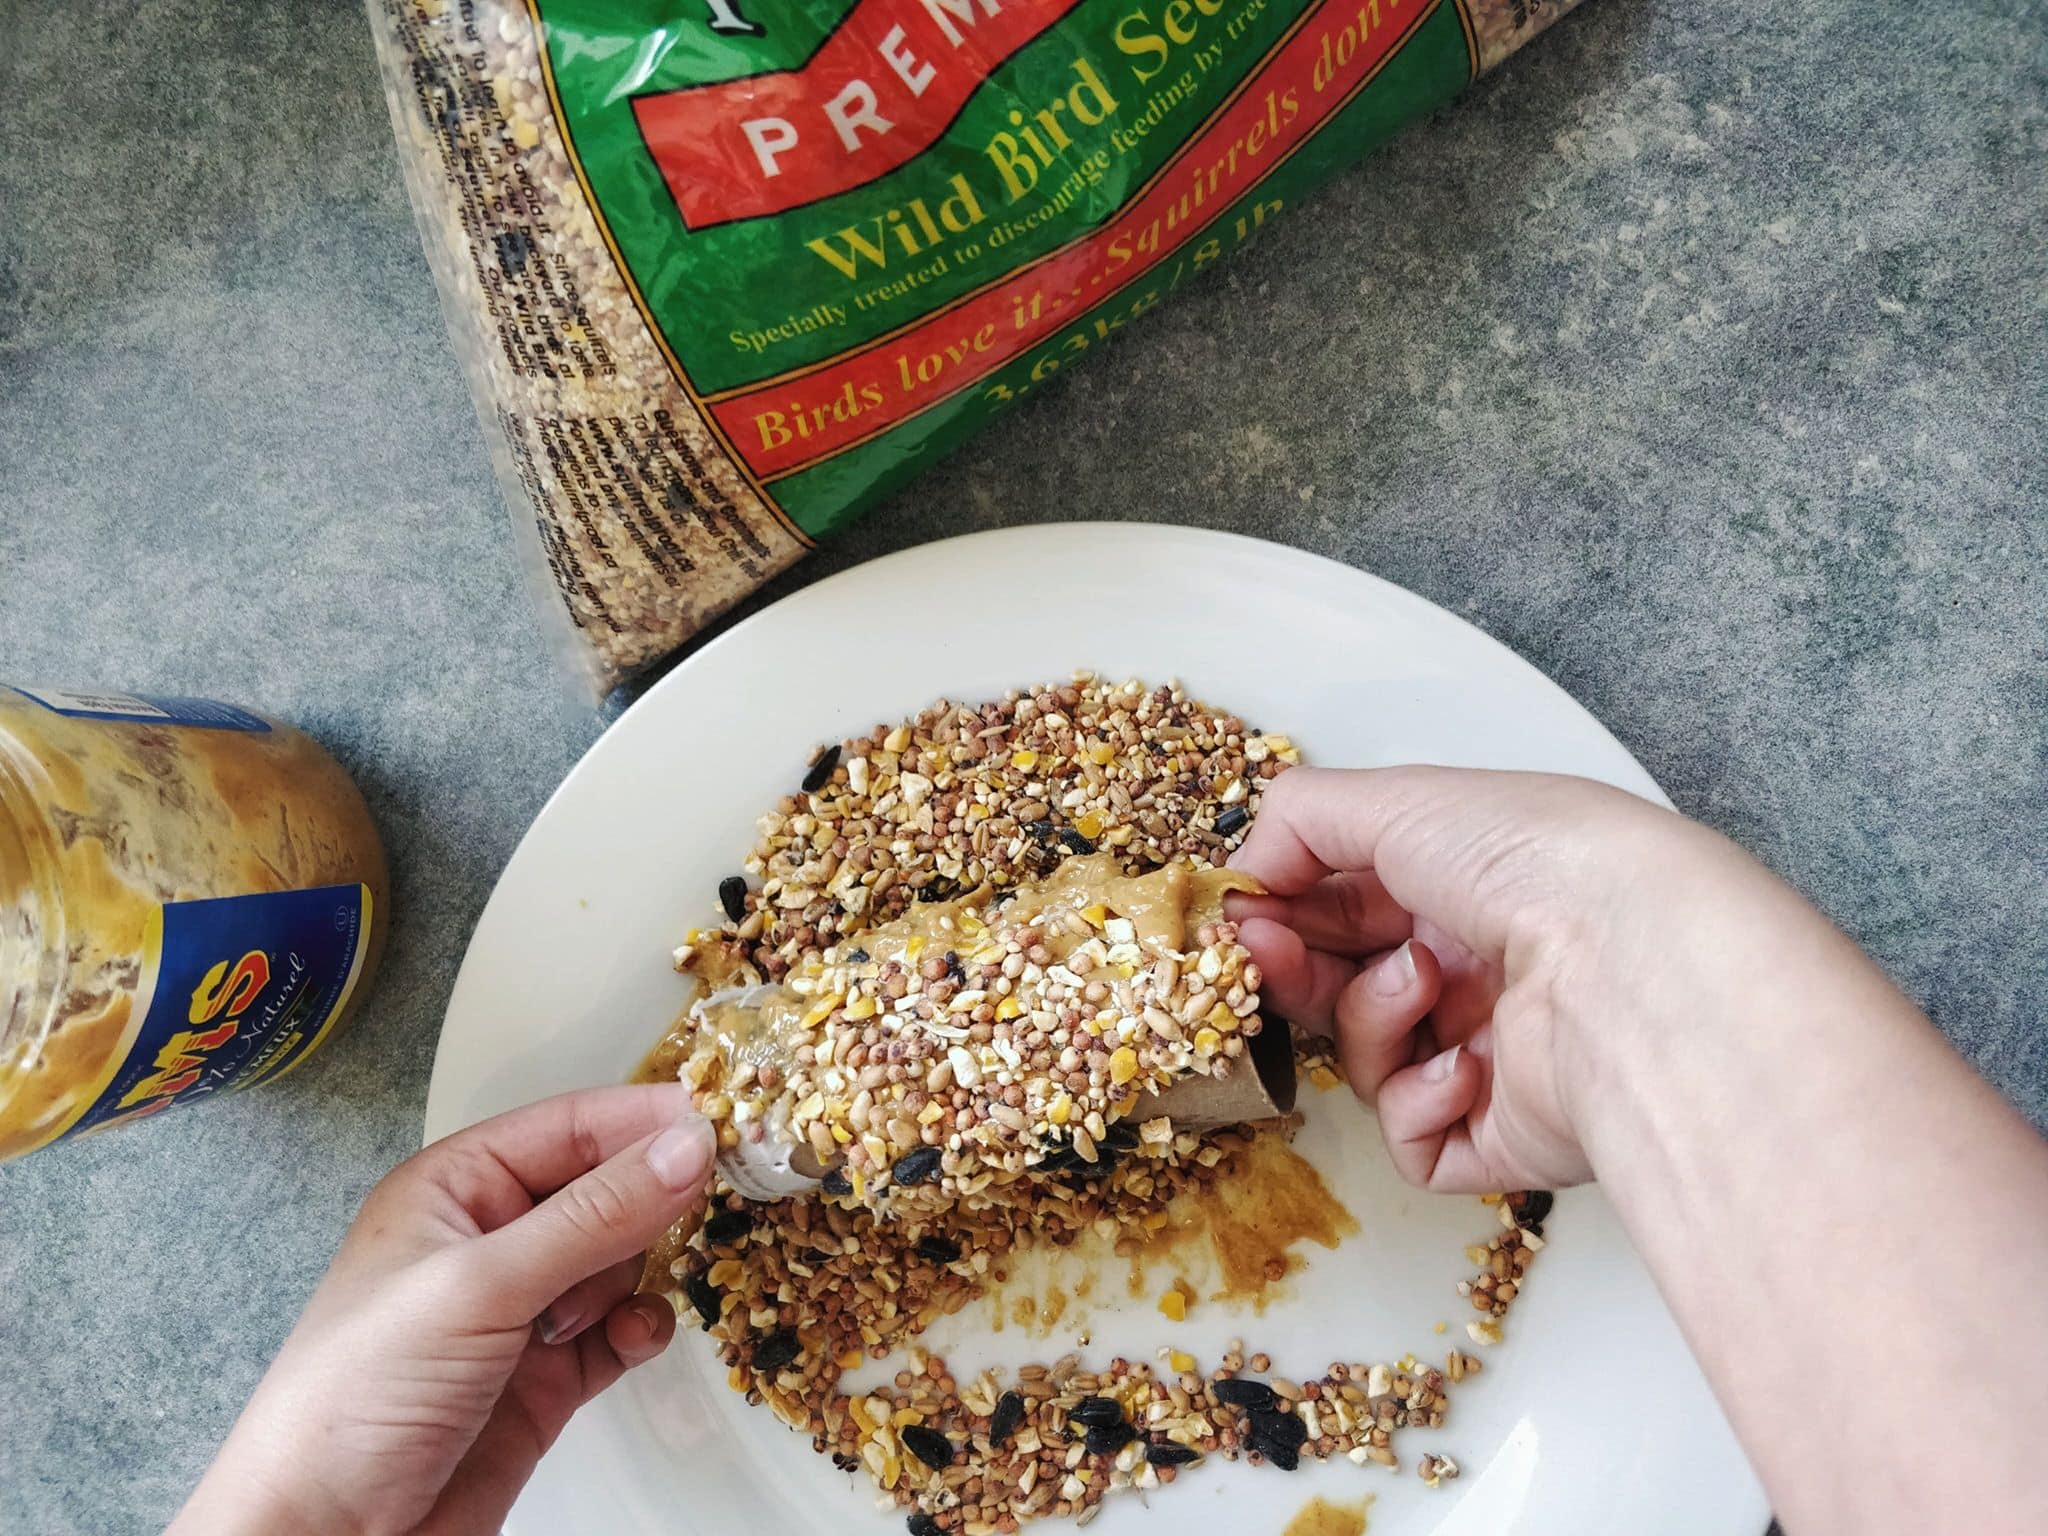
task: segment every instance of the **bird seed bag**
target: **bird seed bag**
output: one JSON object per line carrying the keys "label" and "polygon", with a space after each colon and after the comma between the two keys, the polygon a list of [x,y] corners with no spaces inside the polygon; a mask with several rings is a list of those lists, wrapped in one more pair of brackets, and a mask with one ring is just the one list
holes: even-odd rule
{"label": "bird seed bag", "polygon": [[367,0],[401,157],[428,255],[530,570],[573,669],[594,697],[671,650],[800,555],[1233,251],[1315,186],[1511,53],[1577,0]]}

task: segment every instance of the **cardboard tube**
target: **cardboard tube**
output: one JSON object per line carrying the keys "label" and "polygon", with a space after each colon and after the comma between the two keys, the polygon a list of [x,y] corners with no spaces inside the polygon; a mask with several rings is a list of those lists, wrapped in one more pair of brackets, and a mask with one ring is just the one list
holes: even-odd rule
{"label": "cardboard tube", "polygon": [[721,1151],[717,1161],[718,1171],[736,1192],[749,1201],[766,1202],[809,1193],[818,1188],[825,1172],[809,1145],[792,1146],[771,1133],[759,1141],[743,1140],[737,1148]]}
{"label": "cardboard tube", "polygon": [[1284,1019],[1267,1019],[1259,1034],[1251,1038],[1246,1055],[1238,1059],[1225,1077],[1188,1076],[1145,1096],[1126,1119],[1136,1124],[1163,1115],[1169,1117],[1179,1129],[1201,1132],[1224,1126],[1273,1118],[1289,1113],[1295,1105],[1298,1090],[1290,1028]]}
{"label": "cardboard tube", "polygon": [[[1126,1119],[1134,1124],[1165,1115],[1179,1128],[1199,1133],[1230,1125],[1277,1118],[1292,1111],[1298,1090],[1290,1028],[1284,1020],[1269,1019],[1225,1077],[1189,1076],[1143,1098]],[[737,1148],[720,1153],[718,1167],[728,1184],[748,1200],[769,1201],[807,1193],[817,1188],[827,1170],[807,1143],[792,1145],[779,1134],[781,1127],[769,1126],[760,1141],[743,1140]]]}

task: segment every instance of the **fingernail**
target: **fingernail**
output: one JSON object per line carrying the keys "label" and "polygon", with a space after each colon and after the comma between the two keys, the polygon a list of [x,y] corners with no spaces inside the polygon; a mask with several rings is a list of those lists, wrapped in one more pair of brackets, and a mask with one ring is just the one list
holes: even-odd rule
{"label": "fingernail", "polygon": [[649,1166],[662,1183],[677,1191],[686,1190],[701,1181],[708,1169],[713,1155],[714,1137],[708,1122],[693,1117],[663,1131],[649,1144],[646,1155]]}
{"label": "fingernail", "polygon": [[551,1308],[537,1320],[537,1328],[541,1341],[545,1344],[552,1345],[574,1332],[581,1319],[574,1313],[558,1314]]}
{"label": "fingernail", "polygon": [[639,1297],[628,1303],[612,1333],[611,1343],[621,1356],[640,1356],[649,1352],[656,1335],[659,1320],[652,1308],[668,1304],[646,1297]]}
{"label": "fingernail", "polygon": [[1374,964],[1368,980],[1369,990],[1378,995],[1391,997],[1407,992],[1416,984],[1418,974],[1411,944],[1404,942],[1400,947]]}
{"label": "fingernail", "polygon": [[1425,1080],[1435,1082],[1447,1080],[1454,1073],[1463,1048],[1462,1043],[1450,1048],[1429,1059],[1423,1066],[1422,1075]]}

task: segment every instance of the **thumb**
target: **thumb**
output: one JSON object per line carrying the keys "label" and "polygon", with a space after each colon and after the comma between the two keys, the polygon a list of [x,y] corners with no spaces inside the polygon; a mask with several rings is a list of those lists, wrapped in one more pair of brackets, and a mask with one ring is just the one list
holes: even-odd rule
{"label": "thumb", "polygon": [[694,1117],[639,1140],[577,1178],[526,1214],[475,1240],[475,1256],[488,1281],[486,1303],[503,1309],[505,1316],[491,1319],[507,1327],[528,1324],[562,1293],[590,1275],[645,1250],[689,1210],[702,1203],[715,1156],[715,1137],[709,1123]]}

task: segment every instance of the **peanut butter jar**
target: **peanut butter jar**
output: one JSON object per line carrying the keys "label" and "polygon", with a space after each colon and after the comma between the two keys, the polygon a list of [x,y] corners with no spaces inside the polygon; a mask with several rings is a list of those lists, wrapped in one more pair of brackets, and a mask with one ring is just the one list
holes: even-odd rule
{"label": "peanut butter jar", "polygon": [[285,1075],[340,1030],[369,984],[383,949],[389,891],[386,858],[366,804],[345,771],[307,734],[252,712],[208,700],[0,685],[0,1160]]}

